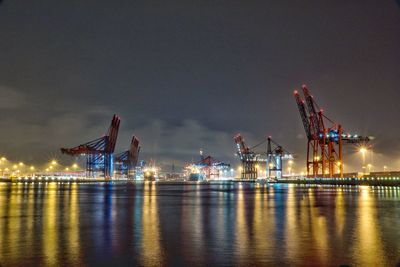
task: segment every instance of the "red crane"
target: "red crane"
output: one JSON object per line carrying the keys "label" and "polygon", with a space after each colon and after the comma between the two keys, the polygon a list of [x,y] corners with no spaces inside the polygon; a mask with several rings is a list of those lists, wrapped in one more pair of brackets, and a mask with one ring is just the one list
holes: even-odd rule
{"label": "red crane", "polygon": [[[307,87],[303,84],[302,89],[305,101],[302,99],[297,90],[294,91],[294,95],[307,137],[307,159],[306,163],[307,171],[307,175],[310,175],[310,169],[312,169],[312,176],[315,177],[319,176],[326,177],[326,176],[333,177],[338,175],[343,178],[343,150],[342,148],[343,142],[354,144],[366,144],[371,138],[355,135],[343,134],[343,130],[341,125],[329,119],[319,107]],[[334,171],[336,167],[339,171]],[[326,127],[329,123],[330,127]]]}
{"label": "red crane", "polygon": [[108,130],[108,133],[102,137],[77,146],[72,148],[61,148],[61,152],[69,155],[73,156],[86,155],[86,175],[89,177],[94,177],[100,171],[105,178],[111,178],[113,171],[113,154],[114,152],[118,134],[120,122],[120,118],[115,114],[112,119],[111,124]]}

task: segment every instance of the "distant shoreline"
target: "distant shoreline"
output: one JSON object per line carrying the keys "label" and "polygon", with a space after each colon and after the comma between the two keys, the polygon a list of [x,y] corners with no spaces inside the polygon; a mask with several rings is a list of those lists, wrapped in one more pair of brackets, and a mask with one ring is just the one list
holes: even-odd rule
{"label": "distant shoreline", "polygon": [[73,179],[69,180],[63,179],[38,180],[22,179],[15,179],[0,177],[0,182],[13,183],[30,183],[34,184],[41,183],[83,183],[81,184],[105,183],[140,184],[147,183],[165,185],[216,185],[239,184],[258,184],[262,185],[275,184],[292,184],[315,185],[327,185],[340,186],[344,185],[353,186],[358,186],[362,185],[371,186],[386,186],[395,187],[400,186],[400,177],[385,177],[363,178],[310,178],[288,179],[284,179],[274,182],[267,182],[263,179],[257,180],[246,180],[242,179],[228,180],[189,181],[150,181],[136,180],[118,179],[108,180],[101,178],[97,178]]}

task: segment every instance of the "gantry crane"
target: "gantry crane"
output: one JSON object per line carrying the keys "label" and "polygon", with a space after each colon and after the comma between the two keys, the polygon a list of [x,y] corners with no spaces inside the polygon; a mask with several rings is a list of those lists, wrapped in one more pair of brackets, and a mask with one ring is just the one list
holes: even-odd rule
{"label": "gantry crane", "polygon": [[[241,169],[241,177],[245,179],[258,179],[258,170],[266,164],[265,174],[266,178],[273,178],[280,179],[282,176],[282,159],[291,159],[293,158],[292,154],[287,151],[281,146],[272,140],[271,136],[269,136],[254,146],[249,148],[244,141],[243,137],[238,133],[234,138],[237,148],[238,154],[242,164]],[[259,147],[267,142],[267,148],[262,150],[262,152],[258,153],[255,152],[255,148]],[[274,177],[271,176],[275,173]]]}
{"label": "gantry crane", "polygon": [[243,138],[240,134],[238,134],[234,136],[234,140],[236,144],[239,158],[240,158],[242,164],[241,169],[241,178],[248,179],[256,179],[257,177],[257,168],[256,170],[257,159],[256,154],[252,151],[249,148],[245,143],[244,139]]}
{"label": "gantry crane", "polygon": [[113,173],[113,154],[114,152],[118,134],[120,122],[120,118],[115,114],[113,117],[107,134],[99,138],[72,148],[61,148],[61,152],[73,156],[77,156],[81,155],[86,156],[86,177],[93,177],[99,175],[99,174],[104,176],[104,178],[111,178]]}
{"label": "gantry crane", "polygon": [[130,149],[116,155],[115,156],[115,166],[116,172],[120,175],[124,175],[127,177],[132,177],[134,174],[134,170],[137,165],[140,149],[139,143],[139,139],[135,136],[133,136],[131,141],[130,148]]}
{"label": "gantry crane", "polygon": [[[327,117],[322,109],[320,109],[307,87],[303,84],[302,89],[305,101],[303,100],[297,90],[294,91],[294,95],[307,137],[307,159],[306,161],[307,175],[310,175],[310,170],[312,170],[312,176],[315,177],[319,176],[324,177],[333,177],[338,175],[343,178],[343,143],[360,144],[365,144],[370,141],[370,137],[347,134],[345,134],[341,125],[333,121]],[[328,123],[330,127],[325,127]]]}

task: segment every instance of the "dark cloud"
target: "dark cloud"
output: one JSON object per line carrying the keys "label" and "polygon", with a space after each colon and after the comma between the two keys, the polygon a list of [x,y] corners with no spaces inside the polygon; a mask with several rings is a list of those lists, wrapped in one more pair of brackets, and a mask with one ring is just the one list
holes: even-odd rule
{"label": "dark cloud", "polygon": [[[398,114],[400,74],[400,14],[394,1],[367,0],[361,6],[359,1],[263,1],[202,1],[197,3],[181,1],[80,1],[37,1],[21,0],[17,1],[4,1],[0,8],[0,109],[1,113],[0,152],[24,160],[28,158],[40,160],[48,155],[58,154],[58,147],[75,145],[95,138],[106,132],[112,113],[118,113],[122,118],[121,135],[118,141],[118,149],[125,149],[133,133],[141,138],[143,157],[152,157],[164,162],[190,160],[197,155],[199,148],[222,159],[235,162],[232,135],[240,130],[253,145],[268,134],[302,158],[305,151],[304,133],[292,94],[292,89],[306,82],[329,116],[341,123],[347,131],[376,135],[375,154],[384,154],[394,158],[400,157],[397,149],[388,149],[400,133],[400,128],[393,122]],[[349,157],[358,163],[352,147],[348,147]]]}

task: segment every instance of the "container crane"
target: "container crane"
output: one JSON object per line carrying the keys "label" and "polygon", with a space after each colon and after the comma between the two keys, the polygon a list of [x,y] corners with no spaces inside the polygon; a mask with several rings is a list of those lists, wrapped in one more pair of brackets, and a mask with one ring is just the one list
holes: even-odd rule
{"label": "container crane", "polygon": [[257,167],[256,169],[257,159],[256,154],[252,151],[249,148],[245,143],[244,139],[243,138],[240,134],[238,134],[234,136],[234,140],[236,144],[238,153],[237,153],[240,159],[242,164],[241,167],[241,177],[245,179],[256,179],[257,177]]}
{"label": "container crane", "polygon": [[99,173],[107,179],[111,178],[113,173],[113,154],[114,152],[118,134],[120,122],[120,118],[115,114],[113,117],[107,134],[99,138],[72,148],[61,148],[61,153],[73,156],[77,156],[81,155],[86,156],[86,173],[87,177],[94,177]]}
{"label": "container crane", "polygon": [[134,170],[137,165],[140,149],[139,143],[139,139],[135,136],[133,136],[131,142],[130,149],[116,155],[115,156],[115,164],[116,168],[115,168],[118,173],[122,175],[126,175],[126,177],[132,177],[134,173]]}
{"label": "container crane", "polygon": [[[272,140],[271,136],[265,138],[260,142],[253,147],[249,148],[240,134],[237,134],[234,138],[237,148],[238,154],[242,164],[242,178],[249,179],[258,179],[258,168],[264,168],[265,164],[265,174],[267,178],[275,178],[278,179],[282,178],[282,159],[291,159],[293,158],[292,154],[287,151],[281,146]],[[263,149],[261,153],[255,152],[255,148],[259,147],[267,142],[267,147]],[[272,174],[276,175],[272,177]]]}
{"label": "container crane", "polygon": [[[310,170],[312,170],[312,176],[333,177],[338,175],[343,178],[343,143],[356,144],[365,144],[370,141],[370,137],[347,134],[345,134],[341,125],[329,119],[319,107],[307,87],[303,84],[302,89],[305,101],[303,100],[297,90],[294,91],[294,95],[307,137],[307,159],[306,161],[307,175],[310,175]],[[338,172],[334,171],[337,167]],[[326,127],[329,123],[330,127]]]}

